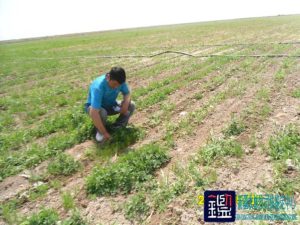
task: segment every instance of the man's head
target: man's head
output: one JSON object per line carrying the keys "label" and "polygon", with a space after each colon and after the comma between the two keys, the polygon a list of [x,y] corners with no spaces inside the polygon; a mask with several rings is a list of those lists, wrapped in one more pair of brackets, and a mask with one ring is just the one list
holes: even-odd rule
{"label": "man's head", "polygon": [[115,88],[116,88],[122,84],[126,81],[126,75],[125,70],[121,67],[112,67],[110,71],[108,73],[109,77],[108,82],[110,87],[114,89]]}

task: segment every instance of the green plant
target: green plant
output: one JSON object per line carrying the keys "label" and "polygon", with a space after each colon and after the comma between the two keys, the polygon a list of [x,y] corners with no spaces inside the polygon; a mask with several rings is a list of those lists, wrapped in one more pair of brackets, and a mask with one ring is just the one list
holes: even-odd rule
{"label": "green plant", "polygon": [[63,221],[62,224],[63,225],[88,225],[87,221],[82,218],[78,210],[74,210],[72,213],[72,214],[71,218],[68,219]]}
{"label": "green plant", "polygon": [[199,161],[205,165],[209,165],[214,162],[214,161],[223,157],[230,156],[241,157],[243,153],[242,147],[239,143],[232,139],[211,139],[211,141],[205,146],[200,149],[199,154]]}
{"label": "green plant", "polygon": [[162,120],[161,115],[157,114],[152,114],[150,117],[150,119],[148,123],[151,128],[155,127],[160,124],[161,124]]}
{"label": "green plant", "polygon": [[2,203],[0,206],[0,215],[7,223],[12,225],[17,223],[18,221],[18,216],[16,210],[18,203],[18,201],[12,200],[9,201],[5,203]]}
{"label": "green plant", "polygon": [[149,214],[150,207],[146,202],[146,198],[144,193],[138,193],[134,195],[133,195],[126,203],[124,206],[124,210],[126,218],[130,220],[134,220],[141,221]]}
{"label": "green plant", "polygon": [[217,171],[215,169],[208,166],[209,167],[204,167],[203,170],[202,175],[205,182],[204,183],[205,185],[209,185],[216,182],[217,180]]}
{"label": "green plant", "polygon": [[54,160],[49,163],[48,168],[48,172],[53,175],[64,175],[66,176],[71,174],[79,170],[81,166],[80,162],[76,161],[73,157],[64,153],[59,153],[54,159]]}
{"label": "green plant", "polygon": [[34,200],[40,197],[45,195],[49,189],[50,188],[48,184],[44,183],[42,184],[37,186],[31,190],[30,190],[29,194],[29,198],[30,200]]}
{"label": "green plant", "polygon": [[270,101],[270,89],[268,88],[261,88],[256,94],[256,98],[259,100],[266,101]]}
{"label": "green plant", "polygon": [[264,118],[266,118],[269,114],[270,116],[271,110],[272,110],[270,105],[263,105],[263,107],[262,105],[258,111],[257,110],[258,115]]}
{"label": "green plant", "polygon": [[55,210],[51,209],[42,209],[40,212],[36,213],[29,217],[24,220],[21,224],[22,225],[56,225],[56,224],[59,219],[58,214]]}
{"label": "green plant", "polygon": [[159,89],[152,93],[151,93],[145,97],[145,98],[138,101],[137,102],[140,108],[144,109],[145,108],[155,104],[161,101],[166,99],[169,94],[170,94],[177,89],[181,85],[177,83],[175,83],[170,86],[167,86],[165,87],[161,90]]}
{"label": "green plant", "polygon": [[106,142],[100,146],[100,150],[96,152],[97,155],[102,157],[103,158],[109,158],[113,155],[121,153],[126,152],[127,147],[133,144],[144,136],[144,132],[140,129],[133,126],[134,127],[124,127],[114,130],[110,128],[110,125],[108,125],[109,132],[110,130],[112,134],[112,140],[107,142]]}
{"label": "green plant", "polygon": [[64,192],[63,194],[62,192],[61,198],[62,196],[62,201],[64,209],[68,211],[69,210],[74,208],[75,206],[75,205],[73,197],[70,192]]}
{"label": "green plant", "polygon": [[299,151],[298,151],[300,144],[300,135],[299,131],[296,126],[294,126],[291,124],[285,127],[284,127],[280,130],[274,136],[270,137],[269,142],[269,146],[270,150],[269,153],[274,160],[286,159],[295,157],[299,159]]}
{"label": "green plant", "polygon": [[203,98],[203,94],[201,93],[196,93],[194,96],[195,99],[198,100],[202,99]]}
{"label": "green plant", "polygon": [[254,149],[257,145],[257,138],[256,140],[255,136],[251,136],[249,146],[250,144],[250,148]]}
{"label": "green plant", "polygon": [[138,183],[143,182],[149,179],[152,175],[154,171],[169,160],[165,150],[160,148],[158,145],[150,144],[146,145],[135,151],[131,152],[124,156],[119,158],[117,162],[104,167],[99,167],[94,169],[92,173],[87,179],[87,192],[91,194],[104,195],[112,195],[118,193],[116,192],[126,193],[130,192],[136,185]]}
{"label": "green plant", "polygon": [[59,217],[58,213],[53,209],[44,209],[46,208],[42,209],[37,213],[35,213],[23,219],[20,225],[57,225],[59,220],[61,225],[86,225],[88,224],[80,215],[78,210],[73,210],[71,217],[65,220],[61,220]]}
{"label": "green plant", "polygon": [[298,165],[300,161],[300,155],[299,151],[300,141],[300,135],[299,130],[297,126],[293,124],[288,125],[280,128],[274,135],[270,137],[269,142],[269,153],[273,159],[275,175],[274,180],[274,184],[271,191],[292,195],[300,191],[300,181],[299,177],[292,177],[286,176],[286,171],[288,170],[286,162],[287,159],[292,159],[295,165]]}
{"label": "green plant", "polygon": [[[227,92],[219,92],[208,100],[208,102],[199,109],[196,110],[190,113],[176,124],[171,124],[171,127],[168,123],[167,131],[172,131],[166,133],[170,136],[174,136],[174,135],[178,136],[183,135],[191,135],[193,130],[192,128],[193,128],[200,124],[203,120],[213,109],[215,105],[219,103],[226,98],[225,93]],[[176,129],[176,133],[174,132]]]}
{"label": "green plant", "polygon": [[286,76],[289,71],[291,66],[292,66],[293,63],[294,65],[294,61],[289,58],[285,58],[287,59],[284,59],[281,66],[277,72],[275,74],[275,80],[280,81],[282,81]]}
{"label": "green plant", "polygon": [[164,146],[168,148],[172,148],[176,147],[175,141],[173,135],[169,133],[168,132],[164,138],[164,142],[165,140]]}
{"label": "green plant", "polygon": [[[13,175],[17,173],[26,168],[29,168],[36,165],[49,157],[54,156],[59,152],[65,149],[83,141],[91,137],[93,126],[91,120],[87,118],[88,117],[79,112],[71,114],[69,111],[68,117],[71,120],[68,120],[68,124],[64,124],[65,127],[67,127],[72,130],[67,133],[58,133],[50,137],[46,145],[40,145],[33,143],[32,145],[21,151],[5,152],[1,155],[0,160],[0,179],[3,179],[8,176]],[[29,136],[32,139],[31,130],[23,135],[19,132],[20,136],[17,140],[21,137],[21,139],[27,140]],[[0,136],[0,142],[6,143],[7,146],[7,142],[2,140],[1,134]],[[62,121],[59,118],[58,121]]]}
{"label": "green plant", "polygon": [[191,160],[189,161],[187,165],[183,165],[175,164],[173,168],[174,174],[186,184],[186,185],[192,182],[193,187],[200,188],[198,187],[203,187],[210,184],[215,182],[217,178],[217,176],[216,172],[213,168],[205,167],[200,172],[199,162],[198,164],[199,158],[200,157],[196,156]]}
{"label": "green plant", "polygon": [[285,70],[283,69],[281,69],[277,71],[275,75],[275,79],[279,81],[284,79],[286,75]]}
{"label": "green plant", "polygon": [[281,174],[275,178],[275,182],[272,188],[272,191],[276,193],[280,193],[288,195],[294,195],[295,193],[300,191],[300,181],[299,177],[293,178],[284,177],[284,176],[285,175]]}
{"label": "green plant", "polygon": [[186,172],[186,177],[185,179],[188,183],[188,180],[192,180],[195,187],[201,187],[205,185],[205,182],[204,177],[201,173],[197,164],[193,161],[189,163],[186,169],[184,168],[183,168]]}
{"label": "green plant", "polygon": [[61,181],[57,179],[54,179],[50,181],[50,186],[57,190],[60,190],[61,189],[63,185]]}
{"label": "green plant", "polygon": [[179,179],[172,183],[168,181],[164,181],[159,184],[157,188],[151,191],[151,196],[152,204],[155,210],[162,212],[166,209],[167,205],[175,198],[185,192],[187,188],[187,186],[184,180],[180,179]]}
{"label": "green plant", "polygon": [[300,98],[300,88],[295,89],[292,93],[292,96],[296,98]]}
{"label": "green plant", "polygon": [[244,124],[240,121],[239,121],[236,119],[234,117],[229,125],[223,132],[226,137],[232,136],[236,136],[242,133],[246,128]]}

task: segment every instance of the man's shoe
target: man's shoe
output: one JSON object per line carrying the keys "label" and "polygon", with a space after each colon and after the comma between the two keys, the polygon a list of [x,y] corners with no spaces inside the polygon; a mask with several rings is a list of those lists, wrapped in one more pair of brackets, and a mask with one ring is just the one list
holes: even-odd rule
{"label": "man's shoe", "polygon": [[122,125],[124,124],[113,123],[115,124],[112,124],[112,128],[115,129],[121,128],[126,126]]}
{"label": "man's shoe", "polygon": [[100,133],[97,131],[96,136],[97,137],[95,137],[98,142],[102,142],[104,140],[104,136]]}
{"label": "man's shoe", "polygon": [[114,129],[124,127],[126,127],[128,122],[128,117],[125,116],[121,114],[112,125],[112,126]]}

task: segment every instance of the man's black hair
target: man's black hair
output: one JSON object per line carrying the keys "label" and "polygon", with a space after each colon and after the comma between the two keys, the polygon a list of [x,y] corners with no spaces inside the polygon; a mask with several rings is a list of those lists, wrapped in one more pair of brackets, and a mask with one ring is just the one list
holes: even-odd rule
{"label": "man's black hair", "polygon": [[110,71],[109,72],[111,81],[112,80],[116,80],[119,84],[123,84],[126,80],[126,75],[125,70],[121,67],[112,67]]}

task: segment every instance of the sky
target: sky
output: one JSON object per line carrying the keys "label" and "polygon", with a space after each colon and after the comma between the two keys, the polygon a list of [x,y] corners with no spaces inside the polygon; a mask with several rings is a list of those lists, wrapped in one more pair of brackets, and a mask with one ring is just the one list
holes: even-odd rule
{"label": "sky", "polygon": [[72,0],[0,0],[0,40],[6,40],[57,35],[62,34],[76,33],[119,29],[137,27],[141,27],[172,24],[242,18],[296,14],[300,14],[300,0],[183,0],[179,1],[175,0]]}

